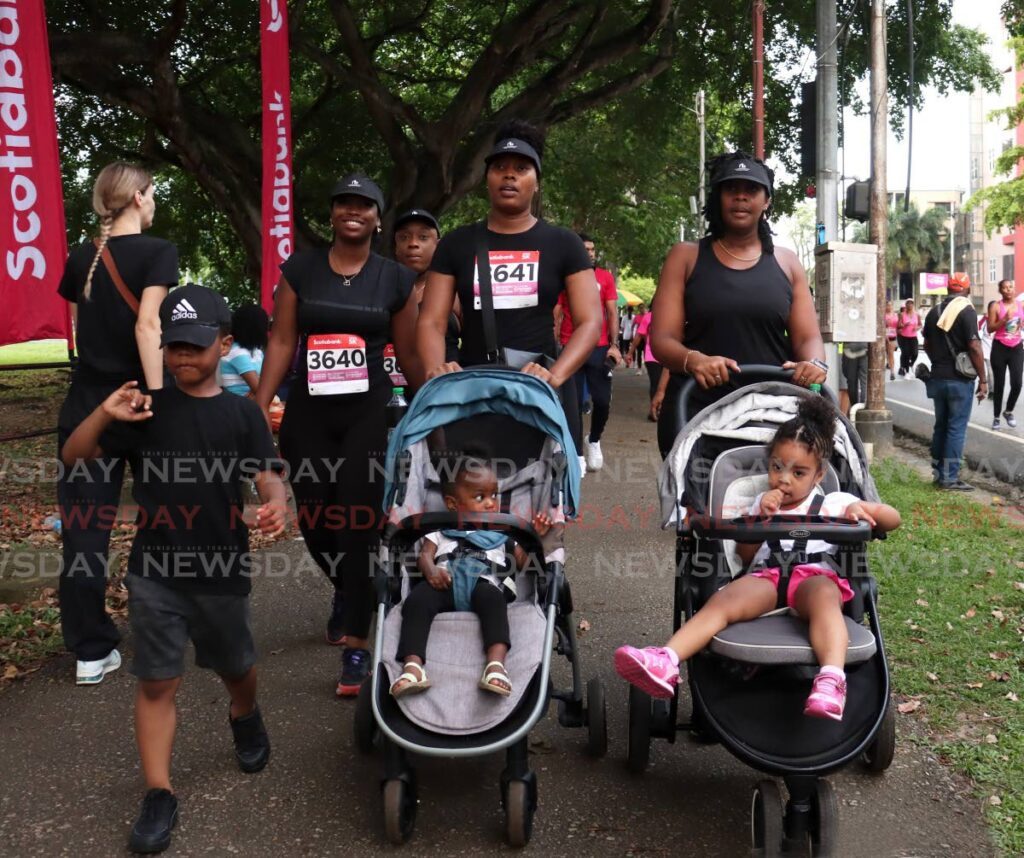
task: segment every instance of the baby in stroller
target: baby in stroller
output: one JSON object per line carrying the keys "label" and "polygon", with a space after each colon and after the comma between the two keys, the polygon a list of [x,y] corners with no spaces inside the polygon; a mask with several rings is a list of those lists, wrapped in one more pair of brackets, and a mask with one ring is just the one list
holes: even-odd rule
{"label": "baby in stroller", "polygon": [[[405,602],[397,658],[403,665],[402,672],[389,689],[394,698],[425,691],[431,686],[424,664],[430,626],[438,613],[448,611],[472,611],[479,616],[487,662],[478,684],[482,690],[508,697],[513,690],[504,662],[511,645],[506,601],[516,595],[502,580],[512,571],[510,559],[520,571],[528,564],[528,554],[508,536],[498,531],[445,529],[427,534],[422,541],[417,564],[423,578],[411,591]],[[447,463],[448,477],[443,484],[444,504],[452,512],[494,512],[499,510],[498,480],[487,454],[481,449],[464,452]],[[538,512],[532,522],[535,531],[542,537],[551,530],[552,520],[546,513]]]}
{"label": "baby in stroller", "polygon": [[[820,667],[804,709],[805,716],[842,720],[846,695],[845,666],[848,638],[841,605],[855,596],[850,586],[828,563],[838,548],[830,543],[812,540],[807,546],[807,563],[795,565],[786,577],[778,566],[767,565],[774,554],[793,549],[793,540],[783,540],[778,543],[740,544],[737,549],[748,571],[717,591],[690,620],[682,625],[664,647],[620,647],[615,654],[615,668],[621,676],[654,698],[672,698],[679,678],[679,664],[705,648],[716,634],[732,624],[755,618],[777,607],[790,609],[809,623],[811,644]],[[900,526],[899,511],[886,504],[865,502],[850,494],[837,491],[824,496],[819,488],[833,446],[836,416],[833,407],[825,398],[815,397],[801,401],[796,417],[781,425],[769,445],[769,490],[756,497],[750,511],[751,515],[820,515],[867,521],[876,531],[887,532]]]}

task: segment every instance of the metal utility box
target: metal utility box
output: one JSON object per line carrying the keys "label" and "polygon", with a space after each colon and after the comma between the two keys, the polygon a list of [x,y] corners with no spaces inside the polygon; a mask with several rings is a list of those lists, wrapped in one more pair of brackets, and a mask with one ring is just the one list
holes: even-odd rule
{"label": "metal utility box", "polygon": [[822,336],[825,342],[874,342],[877,338],[877,245],[830,242],[815,248],[815,303]]}

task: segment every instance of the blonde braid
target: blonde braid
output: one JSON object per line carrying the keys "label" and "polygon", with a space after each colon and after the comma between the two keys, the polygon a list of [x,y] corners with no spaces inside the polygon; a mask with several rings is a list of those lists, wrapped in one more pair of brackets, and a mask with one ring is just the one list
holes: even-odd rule
{"label": "blonde braid", "polygon": [[111,234],[114,217],[111,215],[106,215],[101,218],[100,231],[100,242],[93,260],[87,274],[85,284],[83,290],[83,296],[85,300],[89,300],[91,296],[92,281],[94,272],[101,258]]}

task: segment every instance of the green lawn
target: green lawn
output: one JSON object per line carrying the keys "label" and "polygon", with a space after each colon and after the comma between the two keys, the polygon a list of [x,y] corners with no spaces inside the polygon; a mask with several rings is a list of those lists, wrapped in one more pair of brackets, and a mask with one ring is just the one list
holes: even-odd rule
{"label": "green lawn", "polygon": [[946,762],[974,779],[997,843],[1005,854],[1024,855],[1024,716],[1021,643],[1024,632],[1024,528],[1011,522],[1001,509],[937,491],[927,481],[904,466],[885,461],[872,470],[882,498],[900,510],[904,525],[887,540],[871,546],[871,567],[880,587],[880,610],[895,691],[903,713],[898,718],[923,718],[935,740],[935,748]]}
{"label": "green lawn", "polygon": [[0,366],[15,364],[47,363],[65,361],[67,360],[67,348],[65,340],[44,340],[34,342],[15,344],[0,347]]}

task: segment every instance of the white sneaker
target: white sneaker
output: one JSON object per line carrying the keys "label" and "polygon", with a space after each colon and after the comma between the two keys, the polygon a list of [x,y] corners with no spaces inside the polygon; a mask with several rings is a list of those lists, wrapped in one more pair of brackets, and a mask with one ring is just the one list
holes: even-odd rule
{"label": "white sneaker", "polygon": [[599,442],[591,442],[584,438],[584,447],[587,469],[591,471],[599,471],[603,466],[603,456]]}
{"label": "white sneaker", "polygon": [[105,675],[120,668],[122,660],[119,651],[115,648],[104,659],[91,661],[78,660],[76,668],[76,685],[92,685],[99,684],[104,679]]}

